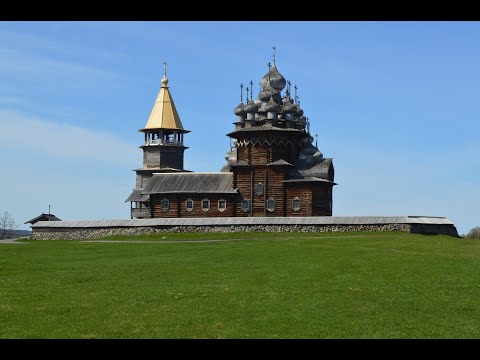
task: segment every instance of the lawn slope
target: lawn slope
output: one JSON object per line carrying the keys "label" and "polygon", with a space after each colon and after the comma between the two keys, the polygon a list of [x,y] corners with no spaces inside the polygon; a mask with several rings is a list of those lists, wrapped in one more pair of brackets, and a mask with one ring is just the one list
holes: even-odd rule
{"label": "lawn slope", "polygon": [[26,244],[0,244],[0,338],[480,338],[480,242],[439,235],[432,236],[390,233],[352,233],[324,234],[296,233],[164,234],[135,237],[110,237],[101,242],[73,241],[30,241]]}

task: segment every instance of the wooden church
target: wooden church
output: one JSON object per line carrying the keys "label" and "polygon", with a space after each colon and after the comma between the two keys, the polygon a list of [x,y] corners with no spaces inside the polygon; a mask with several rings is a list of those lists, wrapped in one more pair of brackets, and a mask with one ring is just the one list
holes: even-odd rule
{"label": "wooden church", "polygon": [[332,191],[334,184],[334,170],[332,158],[325,158],[313,141],[309,127],[309,122],[300,106],[295,87],[293,97],[291,93],[291,86],[277,69],[274,56],[268,72],[260,81],[261,88],[257,98],[253,99],[253,82],[246,89],[247,96],[244,104],[242,84],[240,104],[233,110],[236,118],[234,131],[228,134],[234,146],[225,156],[227,162],[220,172],[192,172],[184,169],[184,137],[189,131],[184,129],[168,87],[165,64],[161,88],[145,127],[139,131],[144,133],[143,156],[143,167],[136,170],[136,187],[125,202],[131,202],[131,218],[230,217],[249,217],[332,216]]}

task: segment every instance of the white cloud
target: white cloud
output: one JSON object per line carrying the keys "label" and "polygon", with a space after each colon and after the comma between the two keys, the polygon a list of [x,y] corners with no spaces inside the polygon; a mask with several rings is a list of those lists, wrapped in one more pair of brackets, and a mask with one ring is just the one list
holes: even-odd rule
{"label": "white cloud", "polygon": [[11,110],[0,110],[0,149],[4,149],[12,153],[28,153],[47,156],[54,158],[66,158],[74,160],[85,160],[91,163],[121,163],[131,167],[138,163],[138,155],[135,150],[137,146],[132,143],[124,141],[113,135],[67,124],[50,122]]}
{"label": "white cloud", "polygon": [[137,144],[124,141],[114,135],[70,125],[51,122],[14,111],[0,110],[0,150],[2,154],[0,158],[0,211],[8,211],[13,214],[17,223],[23,228],[29,228],[23,222],[48,210],[48,205],[52,205],[52,212],[61,218],[67,220],[96,219],[129,218],[129,205],[123,203],[135,185],[135,176],[131,170],[141,165]]}
{"label": "white cloud", "polygon": [[[101,68],[80,64],[73,61],[60,60],[57,58],[51,58],[43,56],[29,54],[25,52],[7,48],[0,48],[0,74],[7,76],[14,76],[26,78],[30,80],[34,78],[47,79],[50,81],[60,78],[64,81],[72,81],[76,79],[94,79],[98,80],[98,77],[119,77],[115,74]],[[75,86],[74,82],[70,85]]]}

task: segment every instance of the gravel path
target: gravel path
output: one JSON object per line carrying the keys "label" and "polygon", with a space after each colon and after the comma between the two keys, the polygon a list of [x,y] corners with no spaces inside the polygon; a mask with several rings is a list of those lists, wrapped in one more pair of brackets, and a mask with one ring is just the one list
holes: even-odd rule
{"label": "gravel path", "polygon": [[[139,243],[158,244],[181,243],[196,243],[219,242],[240,241],[263,240],[273,240],[276,238],[255,238],[250,238],[215,239],[193,240],[71,240],[74,241],[78,241],[86,243]],[[27,239],[25,238],[19,238],[15,239],[8,239],[0,240],[0,244],[29,244],[31,243],[16,241],[22,239]],[[346,238],[363,237],[367,237],[364,235],[354,235],[350,236],[327,236],[323,236],[320,238]],[[279,240],[306,239],[310,239],[313,237],[286,237],[282,238],[277,239]]]}
{"label": "gravel path", "polygon": [[[250,238],[215,239],[193,240],[131,240],[80,240],[80,242],[91,243],[153,243],[157,244],[176,243],[194,243],[217,242],[242,241],[263,240],[282,240],[307,239],[311,239],[314,237],[299,237],[269,238],[255,238]],[[354,235],[350,236],[332,236],[328,237],[324,236],[320,237],[323,239],[328,238],[347,238],[368,237],[365,235]]]}
{"label": "gravel path", "polygon": [[0,244],[29,244],[25,242],[20,242],[16,240],[23,239],[25,238],[16,238],[14,239],[6,239],[0,240]]}

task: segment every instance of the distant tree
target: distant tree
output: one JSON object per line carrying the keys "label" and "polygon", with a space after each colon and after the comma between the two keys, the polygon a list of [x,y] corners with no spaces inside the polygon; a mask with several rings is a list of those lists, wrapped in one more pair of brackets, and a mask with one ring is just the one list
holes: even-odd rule
{"label": "distant tree", "polygon": [[480,239],[480,227],[478,226],[473,228],[472,228],[465,237],[471,239]]}
{"label": "distant tree", "polygon": [[13,235],[13,231],[16,227],[15,222],[12,215],[7,211],[6,211],[1,215],[0,216],[0,239],[4,239],[9,237],[9,236]]}

